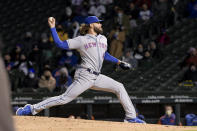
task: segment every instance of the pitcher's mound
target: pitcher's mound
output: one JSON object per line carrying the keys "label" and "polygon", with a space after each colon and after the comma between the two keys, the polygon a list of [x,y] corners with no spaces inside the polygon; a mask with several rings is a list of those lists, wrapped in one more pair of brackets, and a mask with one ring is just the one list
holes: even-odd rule
{"label": "pitcher's mound", "polygon": [[116,122],[100,121],[90,120],[76,119],[58,118],[48,117],[28,116],[14,116],[15,124],[17,131],[197,131],[197,128],[193,127],[186,127],[170,126],[166,126],[150,124],[136,124],[130,123]]}

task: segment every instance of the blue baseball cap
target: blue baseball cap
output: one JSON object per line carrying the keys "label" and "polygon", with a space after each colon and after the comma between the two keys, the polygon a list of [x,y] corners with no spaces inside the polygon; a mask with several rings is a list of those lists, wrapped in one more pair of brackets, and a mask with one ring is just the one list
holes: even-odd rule
{"label": "blue baseball cap", "polygon": [[85,20],[85,24],[89,24],[103,21],[104,20],[100,20],[95,16],[88,16]]}

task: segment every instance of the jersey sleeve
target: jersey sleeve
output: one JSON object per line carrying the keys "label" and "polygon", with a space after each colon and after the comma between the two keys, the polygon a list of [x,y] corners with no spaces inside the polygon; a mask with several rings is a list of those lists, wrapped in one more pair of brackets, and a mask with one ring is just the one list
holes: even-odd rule
{"label": "jersey sleeve", "polygon": [[118,63],[119,60],[116,58],[112,56],[107,52],[105,52],[104,60],[114,63]]}
{"label": "jersey sleeve", "polygon": [[82,43],[81,36],[77,36],[79,37],[76,37],[72,39],[68,39],[67,41],[69,49],[79,49],[82,45]]}

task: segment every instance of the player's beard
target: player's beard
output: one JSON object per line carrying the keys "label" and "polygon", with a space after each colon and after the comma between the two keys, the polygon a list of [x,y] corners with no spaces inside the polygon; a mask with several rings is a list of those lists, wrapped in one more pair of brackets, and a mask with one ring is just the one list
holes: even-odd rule
{"label": "player's beard", "polygon": [[100,28],[94,27],[94,31],[98,34],[102,34],[103,32],[103,30],[101,26]]}

